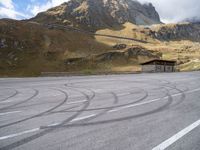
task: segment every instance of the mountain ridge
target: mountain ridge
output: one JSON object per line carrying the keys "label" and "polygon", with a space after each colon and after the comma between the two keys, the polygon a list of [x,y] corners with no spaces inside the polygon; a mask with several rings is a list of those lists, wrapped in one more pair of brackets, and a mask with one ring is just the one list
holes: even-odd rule
{"label": "mountain ridge", "polygon": [[[90,72],[131,71],[140,71],[140,63],[154,59],[170,59],[177,60],[178,68],[184,71],[200,69],[200,23],[194,23],[161,24],[159,16],[151,4],[141,4],[127,0],[105,0],[97,1],[100,3],[111,4],[105,7],[101,4],[97,13],[91,12],[88,10],[97,10],[98,3],[94,6],[94,0],[73,0],[71,1],[50,9],[45,12],[40,13],[32,19],[20,21],[8,19],[0,19],[0,76],[4,75],[11,76],[33,76],[40,75],[41,72],[72,72],[74,71],[86,73]],[[131,9],[135,5],[131,11],[125,10],[126,6],[119,5],[118,1],[131,3]],[[147,24],[140,25],[140,20],[146,20]],[[101,13],[106,8],[108,13]],[[140,17],[138,25],[137,23],[137,17]],[[158,18],[152,21],[152,17]],[[74,5],[69,8],[69,4]],[[133,13],[131,18],[129,13]],[[145,13],[149,14],[144,17]],[[134,13],[137,9],[138,13]]]}
{"label": "mountain ridge", "polygon": [[83,27],[94,28],[96,29],[116,26],[120,25],[126,22],[130,22],[134,24],[141,25],[149,25],[154,24],[161,23],[159,15],[151,3],[147,4],[142,4],[137,1],[127,0],[73,0],[64,3],[59,6],[50,9],[44,12],[40,13],[36,16],[29,20],[44,23],[57,23],[66,25],[70,25],[76,27]]}

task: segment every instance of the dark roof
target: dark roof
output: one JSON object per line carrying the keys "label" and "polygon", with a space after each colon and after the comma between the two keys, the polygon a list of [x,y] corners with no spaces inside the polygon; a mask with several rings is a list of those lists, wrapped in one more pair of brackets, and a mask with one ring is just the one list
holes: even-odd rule
{"label": "dark roof", "polygon": [[141,63],[141,65],[145,65],[150,64],[154,62],[160,62],[173,63],[174,63],[175,65],[176,61],[170,60],[165,60],[155,59],[147,62]]}

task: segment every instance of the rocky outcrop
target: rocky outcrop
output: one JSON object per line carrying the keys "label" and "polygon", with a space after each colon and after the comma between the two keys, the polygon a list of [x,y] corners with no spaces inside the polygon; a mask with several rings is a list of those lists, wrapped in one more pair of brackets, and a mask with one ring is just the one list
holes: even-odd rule
{"label": "rocky outcrop", "polygon": [[95,59],[101,62],[104,61],[115,61],[119,59],[123,59],[128,61],[132,59],[134,59],[138,60],[138,57],[148,57],[150,59],[159,59],[161,56],[159,54],[152,51],[148,50],[143,47],[137,46],[129,48],[125,49],[127,50],[121,51],[113,51],[105,53],[98,55],[94,58],[97,58]]}
{"label": "rocky outcrop", "polygon": [[129,22],[140,25],[148,25],[160,23],[160,19],[158,14],[152,4],[140,4],[139,2],[131,0],[72,0],[59,6],[48,10],[48,11],[40,13],[35,17],[30,20],[42,23],[59,23],[67,25],[76,26],[95,28],[113,27],[113,26],[122,24],[126,22]]}
{"label": "rocky outcrop", "polygon": [[127,48],[125,50],[117,51],[109,51],[104,53],[91,56],[87,57],[69,58],[65,60],[65,64],[69,65],[80,64],[85,64],[92,61],[93,63],[97,63],[116,62],[122,62],[126,61],[127,62],[131,62],[136,61],[134,62],[140,63],[140,59],[149,59],[147,60],[156,59],[160,59],[162,56],[162,54],[154,51],[147,50],[146,48],[139,46],[135,46]]}
{"label": "rocky outcrop", "polygon": [[125,44],[117,44],[113,46],[113,49],[120,50],[124,49],[128,46]]}
{"label": "rocky outcrop", "polygon": [[153,27],[150,33],[151,33],[151,35],[158,39],[163,41],[178,40],[188,40],[200,42],[200,23],[183,23],[181,24],[162,25],[154,27]]}

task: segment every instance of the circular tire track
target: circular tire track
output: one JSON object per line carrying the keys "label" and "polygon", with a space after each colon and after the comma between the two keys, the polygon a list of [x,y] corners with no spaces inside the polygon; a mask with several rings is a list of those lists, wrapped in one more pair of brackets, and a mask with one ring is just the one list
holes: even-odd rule
{"label": "circular tire track", "polygon": [[178,88],[177,89],[177,85],[172,83],[172,82],[166,80],[158,80],[156,81],[163,82],[163,81],[166,83],[162,86],[166,86],[164,87],[169,88],[172,90],[175,90],[179,92],[175,94],[181,94],[181,97],[179,101],[177,102],[175,103],[177,104],[173,104],[173,108],[174,107],[180,104],[185,100],[186,96],[185,92],[187,92],[189,90],[187,86],[186,89],[187,90],[182,90]]}
{"label": "circular tire track", "polygon": [[40,117],[56,109],[61,106],[65,103],[66,103],[66,102],[68,98],[68,96],[66,92],[58,89],[54,89],[54,90],[59,91],[65,95],[65,98],[62,102],[55,106],[43,112],[38,114],[24,119],[10,123],[3,125],[0,126],[0,129],[6,127],[20,123],[25,121],[30,120],[35,118]]}
{"label": "circular tire track", "polygon": [[[93,111],[97,110],[112,109],[122,107],[135,104],[140,102],[147,98],[148,96],[148,92],[143,89],[139,89],[142,90],[144,92],[144,96],[141,98],[140,98],[137,100],[133,102],[119,105],[115,106],[105,107],[91,108],[89,108],[82,111]],[[75,111],[66,111],[69,112],[77,112]],[[66,85],[65,85],[65,86],[69,87]],[[133,94],[128,94],[131,95]],[[71,85],[70,87],[72,87]]]}
{"label": "circular tire track", "polygon": [[9,99],[14,97],[18,94],[20,93],[15,89],[14,91],[15,91],[12,95],[8,97],[1,100],[0,101],[1,102],[3,102]]}
{"label": "circular tire track", "polygon": [[3,110],[15,107],[16,106],[23,104],[31,100],[39,94],[39,91],[35,89],[33,89],[34,93],[32,96],[27,99],[17,103],[13,104],[12,105],[1,108],[0,109],[1,110]]}
{"label": "circular tire track", "polygon": [[173,101],[173,99],[171,95],[170,95],[168,91],[166,94],[167,98],[168,96],[167,102],[160,107],[150,111],[138,114],[125,117],[118,118],[114,119],[106,120],[99,121],[87,122],[75,123],[69,124],[62,126],[58,126],[61,128],[75,127],[82,126],[96,125],[110,123],[123,121],[131,119],[133,119],[149,115],[159,112],[165,109],[170,106],[170,105]]}
{"label": "circular tire track", "polygon": [[[75,114],[68,118],[64,120],[63,120],[61,124],[52,128],[50,128],[42,127],[40,128],[44,130],[40,132],[31,136],[27,137],[13,143],[6,146],[0,148],[2,150],[13,149],[20,146],[32,141],[45,135],[50,133],[51,132],[52,132],[57,129],[61,127],[59,126],[63,126],[67,123],[74,119],[82,113],[81,111],[76,113]],[[81,110],[83,110],[87,108],[88,107],[89,107],[91,101],[95,96],[95,94],[91,95],[93,96],[91,97],[85,93],[79,90],[76,91],[79,91],[84,95],[87,100],[84,104]],[[63,92],[65,93],[64,90]]]}
{"label": "circular tire track", "polygon": [[[76,90],[80,92],[86,97],[87,101],[83,103],[83,105],[81,109],[76,112],[75,113],[75,114],[68,118],[62,121],[63,122],[58,125],[53,127],[42,127],[40,128],[44,130],[43,131],[18,141],[6,146],[1,148],[2,149],[12,149],[18,147],[27,143],[38,138],[47,134],[57,129],[62,128],[66,129],[65,128],[81,126],[95,125],[108,123],[117,122],[125,120],[132,119],[145,116],[156,113],[165,109],[170,106],[170,105],[173,101],[173,99],[168,89],[164,86],[163,88],[167,91],[166,94],[167,98],[167,102],[166,102],[160,107],[147,112],[142,113],[129,116],[125,117],[117,118],[115,119],[98,121],[88,122],[99,116],[104,115],[108,110],[113,109],[113,107],[109,107],[101,108],[105,111],[98,113],[94,118],[90,118],[80,123],[70,123],[70,121],[71,121],[78,116],[85,110],[97,110],[95,109],[88,109],[89,106],[91,101],[95,96],[95,92],[93,91],[94,92],[92,96],[90,96],[87,94],[81,91],[74,88],[74,90]],[[119,100],[117,100],[114,98],[115,99],[113,103],[113,104]],[[148,96],[148,92],[147,91],[146,96],[147,94],[146,99]],[[54,110],[54,109],[50,111],[50,112]],[[115,95],[112,96],[115,97]],[[46,114],[46,113],[47,112],[43,113]],[[126,81],[129,82],[131,81]],[[69,87],[72,88],[74,87]],[[125,106],[128,104],[124,105]],[[160,99],[162,99],[161,97]],[[71,124],[68,124],[69,123]]]}

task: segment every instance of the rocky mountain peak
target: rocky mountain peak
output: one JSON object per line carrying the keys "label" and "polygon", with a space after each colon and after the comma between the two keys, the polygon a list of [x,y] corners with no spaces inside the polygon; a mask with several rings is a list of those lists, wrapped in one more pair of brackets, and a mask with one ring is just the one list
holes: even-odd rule
{"label": "rocky mountain peak", "polygon": [[40,13],[35,17],[30,20],[43,23],[59,23],[76,26],[81,26],[97,28],[111,27],[122,24],[126,22],[130,22],[139,25],[148,25],[160,23],[160,19],[158,14],[152,4],[142,4],[137,1],[129,0],[72,0],[61,5],[53,8],[52,8],[45,12]]}

